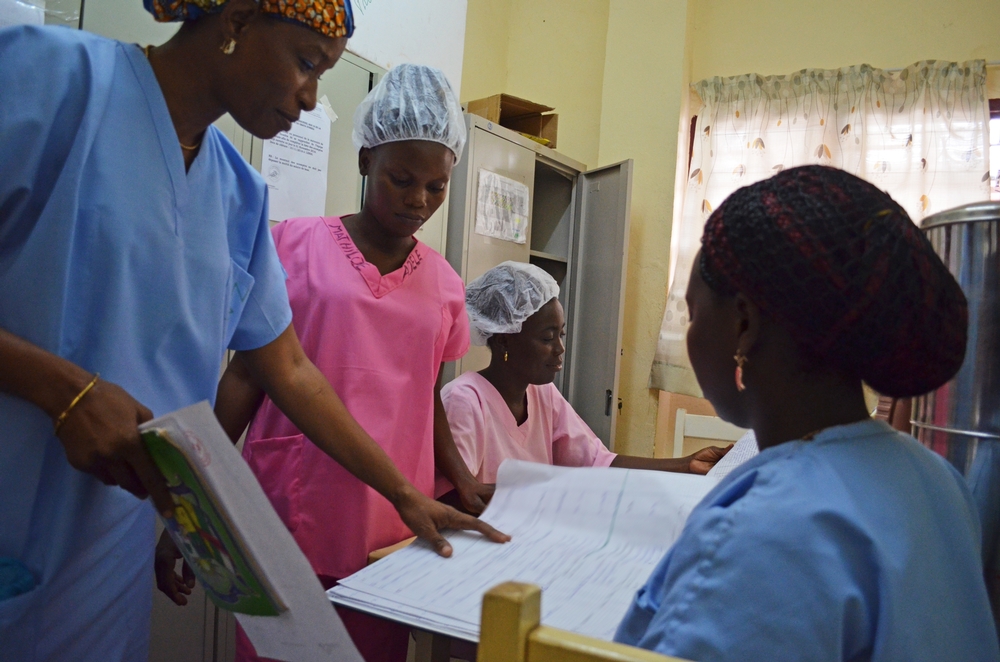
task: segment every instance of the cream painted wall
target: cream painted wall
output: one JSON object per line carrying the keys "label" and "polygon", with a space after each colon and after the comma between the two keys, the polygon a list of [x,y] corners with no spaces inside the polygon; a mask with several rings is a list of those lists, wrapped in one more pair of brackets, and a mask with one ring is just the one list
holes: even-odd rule
{"label": "cream painted wall", "polygon": [[464,102],[503,92],[555,107],[559,115],[558,151],[591,166],[596,165],[598,157],[604,62],[609,0],[468,0],[466,44],[461,96]]}
{"label": "cream painted wall", "polygon": [[506,91],[508,67],[507,63],[512,0],[468,0],[465,47],[461,88],[461,97],[463,102],[488,96]]}
{"label": "cream painted wall", "polygon": [[616,433],[616,451],[625,454],[652,456],[658,398],[656,392],[646,388],[665,303],[677,142],[683,80],[687,1],[647,2],[640,0],[611,0],[608,29],[600,139],[599,163],[606,164],[630,158],[635,162],[631,204],[631,229],[627,279],[623,347],[619,391],[623,406]]}
{"label": "cream painted wall", "polygon": [[833,3],[805,0],[692,0],[692,80],[749,73],[783,74],[806,67],[833,68],[862,63],[888,68],[899,68],[923,59],[965,60],[979,57],[991,61],[1000,60],[1000,4],[995,0],[842,0]]}
{"label": "cream painted wall", "polygon": [[593,167],[598,163],[602,94],[605,60],[605,42],[608,25],[609,0],[513,0],[510,27],[507,93],[554,107],[559,114],[558,151]]}
{"label": "cream painted wall", "polygon": [[616,451],[651,456],[656,422],[657,394],[646,387],[666,297],[670,236],[678,155],[677,136],[688,82],[711,76],[747,73],[780,74],[807,67],[839,67],[863,62],[894,69],[921,59],[1000,59],[1000,15],[996,0],[846,0],[820,3],[810,0],[550,0],[470,0],[462,98],[471,99],[505,91],[556,106],[560,114],[559,150],[594,167],[633,157],[635,164],[620,393],[624,404],[616,433]]}

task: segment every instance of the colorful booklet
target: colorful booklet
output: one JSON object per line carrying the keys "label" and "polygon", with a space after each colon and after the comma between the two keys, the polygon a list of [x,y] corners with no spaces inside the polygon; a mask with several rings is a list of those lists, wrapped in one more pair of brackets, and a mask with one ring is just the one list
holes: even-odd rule
{"label": "colorful booklet", "polygon": [[262,658],[299,662],[363,662],[335,610],[331,608],[315,572],[290,533],[280,519],[245,461],[225,434],[206,401],[144,423],[139,429],[147,448],[166,480],[175,504],[175,516],[163,521],[203,588],[216,605],[233,613]]}
{"label": "colorful booklet", "polygon": [[262,616],[275,615],[288,609],[263,572],[217,498],[207,486],[206,480],[199,468],[198,456],[205,457],[197,438],[185,436],[182,431],[159,427],[142,431],[143,441],[165,478],[175,505],[174,518],[164,518],[165,526],[207,594],[218,607],[236,612]]}

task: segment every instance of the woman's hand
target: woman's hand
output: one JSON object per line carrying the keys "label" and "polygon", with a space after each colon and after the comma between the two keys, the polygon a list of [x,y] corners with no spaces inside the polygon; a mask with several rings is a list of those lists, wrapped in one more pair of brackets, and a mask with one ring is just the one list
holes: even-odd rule
{"label": "woman's hand", "polygon": [[156,547],[154,561],[154,572],[158,589],[179,606],[185,606],[196,582],[195,575],[185,560],[182,563],[182,575],[176,574],[176,561],[182,559],[182,555],[174,543],[168,532],[164,529]]}
{"label": "woman's hand", "polygon": [[[173,503],[163,478],[141,441],[137,426],[151,419],[152,413],[117,385],[98,379],[94,382],[94,375],[69,361],[45,350],[0,328],[0,391],[33,403],[55,422],[65,413],[57,434],[64,447],[69,464],[79,470],[93,475],[106,484],[120,486],[141,498],[151,496],[155,506],[163,515],[172,515]],[[86,387],[93,382],[93,387],[85,392]]]}
{"label": "woman's hand", "polygon": [[450,558],[453,548],[439,532],[443,529],[456,529],[477,531],[493,542],[504,543],[510,540],[509,536],[498,531],[488,524],[472,516],[463,514],[448,506],[427,497],[410,486],[402,495],[393,502],[402,520],[415,535],[428,541],[439,555]]}
{"label": "woman's hand", "polygon": [[166,516],[172,515],[174,504],[162,475],[143,445],[138,429],[139,425],[154,418],[150,410],[134,399],[124,390],[115,384],[98,379],[94,386],[69,412],[57,435],[63,445],[69,464],[76,469],[93,475],[107,485],[118,485],[141,499],[150,496],[157,510]]}
{"label": "woman's hand", "polygon": [[460,486],[456,487],[456,491],[463,509],[470,514],[477,516],[483,512],[492,497],[495,490],[495,484],[485,484],[473,479],[465,482]]}
{"label": "woman's hand", "polygon": [[731,445],[725,448],[715,447],[707,447],[685,458],[687,460],[690,473],[704,475],[721,459],[726,455],[733,446]]}

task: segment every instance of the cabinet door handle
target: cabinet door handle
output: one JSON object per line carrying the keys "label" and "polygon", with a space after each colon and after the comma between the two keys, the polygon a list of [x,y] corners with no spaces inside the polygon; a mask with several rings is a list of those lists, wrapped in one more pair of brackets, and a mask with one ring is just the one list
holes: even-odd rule
{"label": "cabinet door handle", "polygon": [[606,392],[606,397],[605,416],[611,416],[611,410],[612,406],[613,396],[612,390],[608,389]]}

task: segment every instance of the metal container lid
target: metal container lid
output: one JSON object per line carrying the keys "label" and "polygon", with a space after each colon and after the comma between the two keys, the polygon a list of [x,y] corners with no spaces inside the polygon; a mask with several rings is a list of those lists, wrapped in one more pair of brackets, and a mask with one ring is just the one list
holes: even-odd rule
{"label": "metal container lid", "polygon": [[934,214],[923,219],[920,226],[923,230],[950,224],[982,222],[996,221],[1000,220],[1000,202],[983,201],[968,204]]}

